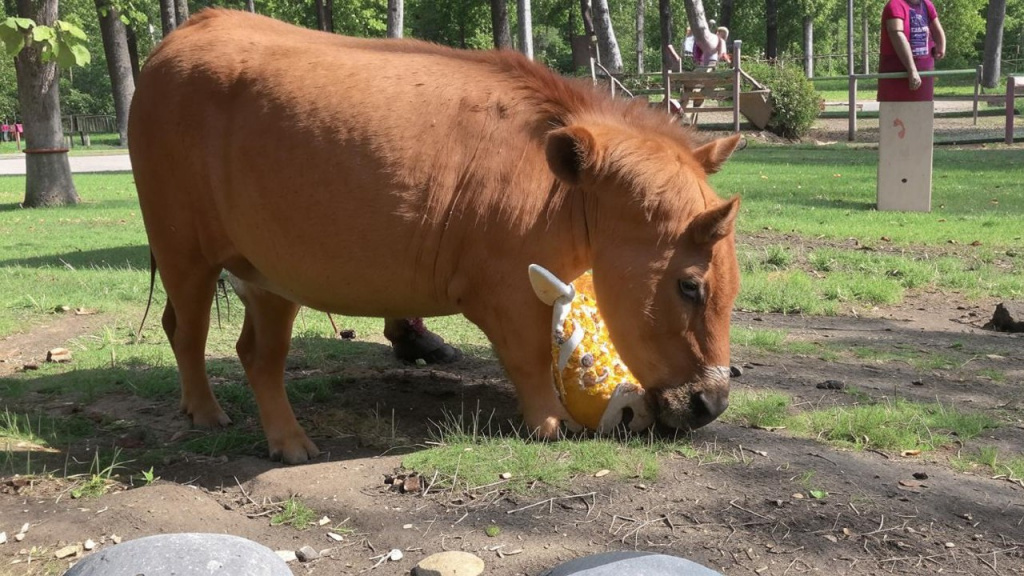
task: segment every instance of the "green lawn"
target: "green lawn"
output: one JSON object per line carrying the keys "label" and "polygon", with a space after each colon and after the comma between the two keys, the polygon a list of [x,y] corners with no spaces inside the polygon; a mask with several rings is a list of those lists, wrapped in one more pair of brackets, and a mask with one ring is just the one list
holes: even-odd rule
{"label": "green lawn", "polygon": [[[1024,149],[936,149],[932,213],[884,213],[874,210],[877,151],[857,148],[796,146],[774,147],[752,145],[738,153],[711,182],[722,196],[742,195],[738,247],[744,277],[738,307],[750,310],[834,314],[840,309],[897,302],[912,290],[937,289],[970,297],[1003,296],[1019,299],[1024,293],[1024,231],[1020,224],[1024,208]],[[66,344],[76,356],[73,365],[43,364],[40,369],[0,380],[0,425],[0,436],[43,445],[70,446],[88,438],[120,433],[126,423],[95,423],[78,415],[55,417],[18,404],[30,392],[86,404],[113,393],[171,405],[179,387],[172,354],[158,324],[164,298],[158,282],[154,308],[140,344],[133,339],[148,294],[149,256],[131,174],[87,174],[74,176],[83,203],[73,207],[27,210],[18,207],[24,192],[24,177],[0,178],[0,337],[32,329],[80,309],[97,314],[94,330]],[[340,326],[357,330],[359,342],[334,341],[327,315],[304,309],[297,320],[290,368],[311,373],[290,383],[287,393],[298,406],[323,405],[333,397],[339,364],[358,370],[385,370],[380,319],[334,318]],[[178,449],[211,454],[229,451],[262,454],[265,446],[253,417],[256,408],[232,349],[241,325],[240,305],[234,297],[230,313],[223,302],[208,343],[211,376],[219,380],[218,395],[228,415],[243,425],[182,440]],[[484,335],[463,318],[432,319],[431,326],[473,357],[492,358]],[[788,342],[784,333],[735,332],[736,344],[806,354],[808,344]],[[364,445],[388,445],[400,441],[385,415],[366,421],[356,431]],[[657,452],[686,450],[683,444],[649,445],[631,453],[629,465],[655,471]],[[606,446],[596,444],[576,457],[594,463],[604,462]],[[446,449],[469,442],[454,427],[445,434]],[[0,452],[0,474],[26,464],[21,461]],[[819,357],[845,358],[850,350],[812,349]],[[519,441],[498,437],[494,449],[503,450]],[[776,399],[756,411],[780,410]],[[132,454],[139,465],[149,465],[143,454]],[[809,431],[825,424],[808,424]],[[434,465],[422,460],[416,467]]]}
{"label": "green lawn", "polygon": [[[90,146],[83,146],[80,139],[77,135],[74,138],[73,145],[69,153],[72,155],[84,155],[100,153],[108,154],[120,151],[126,153],[127,149],[118,145],[119,138],[117,134],[92,134],[90,137]],[[17,142],[10,142],[0,142],[0,154],[14,154],[18,153]],[[24,150],[25,146],[23,138],[21,144],[21,149]]]}

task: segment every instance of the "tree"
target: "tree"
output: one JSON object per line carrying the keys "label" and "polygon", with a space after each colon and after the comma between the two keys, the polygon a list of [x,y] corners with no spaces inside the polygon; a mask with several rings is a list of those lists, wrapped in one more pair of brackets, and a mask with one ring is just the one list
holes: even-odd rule
{"label": "tree", "polygon": [[492,29],[494,41],[494,47],[498,49],[513,49],[510,31],[507,4],[505,0],[491,0],[491,15]]}
{"label": "tree", "polygon": [[594,0],[594,25],[599,45],[599,55],[601,63],[611,72],[621,72],[623,68],[622,58],[609,11],[608,0]]}
{"label": "tree", "polygon": [[[318,29],[328,32],[334,32],[333,11],[333,0],[315,0]],[[186,0],[179,0],[178,1],[183,2]]]}
{"label": "tree", "polygon": [[637,0],[635,21],[636,44],[637,74],[644,74],[644,50],[645,40],[644,36],[645,20],[645,0]]}
{"label": "tree", "polygon": [[126,29],[118,11],[108,0],[95,0],[108,70],[110,77],[120,146],[127,146],[128,140],[127,133],[129,110],[135,87]]}
{"label": "tree", "polygon": [[775,60],[778,56],[778,9],[776,0],[765,0],[766,14],[765,12],[766,22],[766,40],[765,55],[770,60]]}
{"label": "tree", "polygon": [[20,108],[25,127],[26,181],[25,207],[37,207],[76,204],[80,201],[71,176],[64,140],[61,118],[57,66],[86,65],[90,56],[84,45],[85,35],[79,28],[69,23],[57,20],[58,6],[57,0],[17,0],[16,9],[19,17],[9,17],[0,24],[0,37],[9,55],[14,55]]}
{"label": "tree", "polygon": [[177,26],[175,0],[159,0],[162,34],[164,38],[171,33]]}
{"label": "tree", "polygon": [[182,26],[189,18],[189,9],[187,0],[174,0],[174,4],[176,27]]}
{"label": "tree", "polygon": [[531,5],[531,0],[517,0],[517,13],[519,21],[518,31],[520,44],[520,51],[528,58],[532,60],[533,56],[532,24]]}
{"label": "tree", "polygon": [[714,51],[717,44],[715,32],[710,30],[708,25],[702,0],[684,0],[687,17],[695,42],[706,54]]}
{"label": "tree", "polygon": [[1006,0],[989,0],[983,58],[983,74],[982,85],[987,88],[995,88],[999,83],[1004,23],[1006,11]]}
{"label": "tree", "polygon": [[673,70],[674,60],[667,48],[673,44],[672,23],[672,15],[671,0],[659,0],[659,22],[661,37],[662,70]]}
{"label": "tree", "polygon": [[387,38],[399,38],[403,37],[404,18],[404,4],[403,0],[388,0],[388,10],[387,33]]}

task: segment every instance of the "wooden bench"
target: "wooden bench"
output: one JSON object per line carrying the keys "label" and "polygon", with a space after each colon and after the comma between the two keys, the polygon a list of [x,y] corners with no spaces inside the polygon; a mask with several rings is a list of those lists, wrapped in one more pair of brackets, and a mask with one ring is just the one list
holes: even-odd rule
{"label": "wooden bench", "polygon": [[73,147],[73,136],[77,133],[83,146],[90,146],[91,142],[90,135],[94,133],[100,134],[105,133],[117,133],[118,129],[116,123],[116,117],[108,115],[74,115],[62,118],[62,123],[64,132],[68,140],[69,147]]}

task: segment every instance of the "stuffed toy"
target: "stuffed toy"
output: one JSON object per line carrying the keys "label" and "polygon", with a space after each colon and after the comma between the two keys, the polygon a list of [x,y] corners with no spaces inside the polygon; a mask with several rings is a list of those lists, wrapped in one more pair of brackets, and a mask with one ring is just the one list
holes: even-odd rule
{"label": "stuffed toy", "polygon": [[590,274],[585,274],[570,284],[565,283],[541,266],[531,264],[529,271],[532,286],[539,299],[553,308],[552,337],[553,381],[560,400],[574,421],[566,423],[572,431],[587,429],[603,433],[610,432],[622,423],[624,409],[631,408],[632,418],[627,425],[632,431],[639,431],[650,426],[655,420],[646,400],[643,388],[619,357],[600,314]]}

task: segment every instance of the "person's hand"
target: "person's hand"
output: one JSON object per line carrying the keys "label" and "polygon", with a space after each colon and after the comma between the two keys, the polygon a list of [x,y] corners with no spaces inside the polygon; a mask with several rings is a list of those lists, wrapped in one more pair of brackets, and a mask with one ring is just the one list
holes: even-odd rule
{"label": "person's hand", "polygon": [[910,72],[909,83],[909,87],[911,91],[916,90],[920,88],[922,84],[921,78],[918,72],[916,70]]}
{"label": "person's hand", "polygon": [[938,60],[943,59],[945,55],[945,51],[944,48],[941,48],[937,46],[933,48],[934,58]]}

